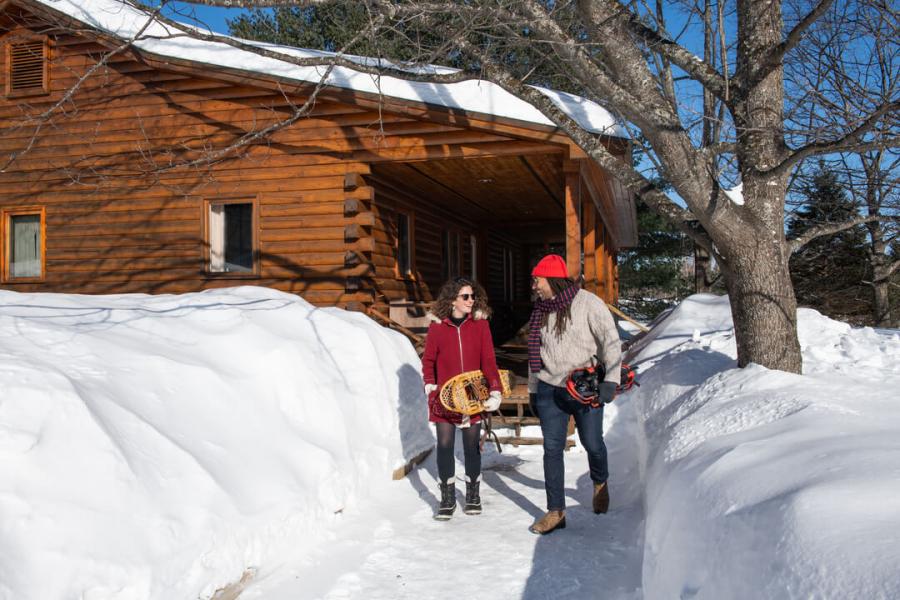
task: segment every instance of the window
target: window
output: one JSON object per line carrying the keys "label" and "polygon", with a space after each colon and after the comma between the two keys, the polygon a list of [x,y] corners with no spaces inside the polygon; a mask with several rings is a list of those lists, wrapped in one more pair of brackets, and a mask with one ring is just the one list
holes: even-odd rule
{"label": "window", "polygon": [[258,252],[256,230],[256,202],[238,201],[209,201],[208,205],[207,218],[207,238],[208,252],[207,271],[211,273],[222,273],[242,275],[257,275]]}
{"label": "window", "polygon": [[515,299],[515,268],[514,255],[512,250],[508,248],[504,248],[502,253],[503,259],[503,278],[504,300],[512,303]]}
{"label": "window", "polygon": [[4,211],[3,215],[5,244],[4,248],[5,256],[3,267],[3,274],[5,282],[18,281],[39,280],[44,277],[45,270],[44,221],[44,208],[31,208]]}
{"label": "window", "polygon": [[444,280],[448,280],[460,275],[460,236],[458,232],[444,230],[442,240],[442,253],[443,259],[442,264]]}
{"label": "window", "polygon": [[413,253],[413,236],[412,225],[413,221],[411,216],[404,213],[398,212],[396,224],[397,225],[396,238],[396,261],[397,275],[404,278],[410,277],[414,274]]}
{"label": "window", "polygon": [[7,43],[6,48],[6,63],[7,67],[6,80],[6,95],[26,95],[47,93],[48,89],[48,47],[46,39],[32,39]]}

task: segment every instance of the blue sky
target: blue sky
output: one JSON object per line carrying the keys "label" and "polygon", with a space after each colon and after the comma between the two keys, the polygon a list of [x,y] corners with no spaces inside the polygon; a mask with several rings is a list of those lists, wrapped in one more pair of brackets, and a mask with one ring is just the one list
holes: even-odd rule
{"label": "blue sky", "polygon": [[206,26],[218,33],[228,34],[226,19],[233,20],[246,9],[210,7],[191,4],[181,2],[170,2],[164,12],[166,16],[182,22],[198,23]]}

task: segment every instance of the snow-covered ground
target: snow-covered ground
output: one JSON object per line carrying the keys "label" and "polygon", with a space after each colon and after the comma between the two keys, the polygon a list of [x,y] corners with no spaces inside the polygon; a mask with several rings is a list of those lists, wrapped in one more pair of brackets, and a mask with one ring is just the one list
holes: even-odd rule
{"label": "snow-covered ground", "polygon": [[900,332],[851,327],[804,308],[797,313],[804,364],[802,377],[754,366],[736,370],[733,332],[727,298],[700,294],[687,299],[641,343],[642,386],[629,400],[640,404],[645,453],[646,520],[643,583],[646,598],[900,598],[900,350]]}
{"label": "snow-covered ground", "polygon": [[177,296],[85,296],[0,292],[0,598],[6,600],[201,599],[252,570],[317,545],[342,510],[350,511],[399,465],[433,444],[416,354],[406,339],[359,314],[336,309],[316,309],[296,296],[255,286]]}
{"label": "snow-covered ground", "polygon": [[249,574],[241,599],[368,598],[898,598],[900,588],[900,332],[851,328],[808,310],[799,311],[805,375],[790,375],[753,366],[737,370],[728,301],[714,296],[691,296],[641,341],[636,358],[642,384],[607,408],[605,428],[610,455],[612,506],[608,515],[592,514],[585,456],[577,446],[567,454],[568,528],[540,538],[526,528],[544,509],[540,447],[485,449],[482,515],[432,521],[438,497],[433,456],[402,481],[390,481],[390,471],[434,442],[426,421],[418,360],[406,340],[357,314],[314,308],[292,295],[248,287],[177,296],[75,296],[0,292],[0,600],[211,598],[216,590]]}

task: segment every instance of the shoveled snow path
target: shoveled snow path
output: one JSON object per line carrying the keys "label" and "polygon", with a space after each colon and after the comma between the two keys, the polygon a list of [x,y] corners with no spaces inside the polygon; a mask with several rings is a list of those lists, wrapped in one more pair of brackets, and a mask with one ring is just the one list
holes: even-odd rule
{"label": "shoveled snow path", "polygon": [[[502,455],[486,445],[483,461],[482,516],[462,515],[461,504],[450,522],[436,522],[432,517],[439,500],[434,453],[404,481],[388,483],[363,506],[338,516],[330,538],[311,554],[300,556],[272,571],[258,573],[255,581],[240,595],[241,600],[366,599],[522,598],[627,599],[641,598],[641,573],[643,546],[643,489],[638,466],[638,439],[635,412],[624,397],[606,411],[606,438],[610,458],[612,507],[607,515],[594,515],[590,509],[591,488],[585,452],[578,446],[566,453],[567,528],[544,537],[531,534],[527,527],[545,510],[541,446],[504,447]],[[462,476],[461,453],[457,439],[457,478]],[[462,501],[464,482],[457,481],[457,496]]]}

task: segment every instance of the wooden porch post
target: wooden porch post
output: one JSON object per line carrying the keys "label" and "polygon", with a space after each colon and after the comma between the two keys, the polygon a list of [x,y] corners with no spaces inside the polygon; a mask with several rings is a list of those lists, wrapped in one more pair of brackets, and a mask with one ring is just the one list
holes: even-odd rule
{"label": "wooden porch post", "polygon": [[596,252],[596,210],[592,202],[585,202],[583,205],[583,238],[582,242],[584,258],[584,288],[594,293],[598,293],[598,282],[595,258]]}
{"label": "wooden porch post", "polygon": [[595,225],[596,250],[594,258],[597,282],[597,295],[606,301],[608,295],[609,279],[606,270],[607,261],[606,259],[607,251],[605,229],[602,219],[597,219]]}
{"label": "wooden porch post", "polygon": [[566,237],[566,265],[570,277],[577,281],[581,274],[581,250],[582,246],[580,216],[581,193],[580,182],[580,162],[572,160],[565,160],[563,166],[565,177],[565,215]]}

